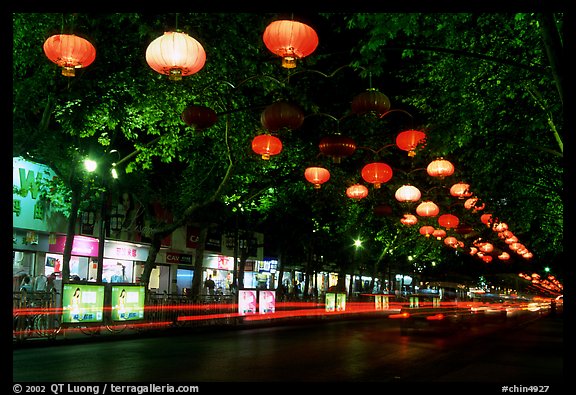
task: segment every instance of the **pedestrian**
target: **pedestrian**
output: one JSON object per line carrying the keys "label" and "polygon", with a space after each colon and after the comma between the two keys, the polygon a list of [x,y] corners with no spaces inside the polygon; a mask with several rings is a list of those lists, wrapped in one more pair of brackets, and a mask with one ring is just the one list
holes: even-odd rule
{"label": "pedestrian", "polygon": [[212,279],[212,277],[210,274],[207,279],[206,279],[204,283],[204,287],[208,289],[208,293],[211,295],[214,295],[215,283]]}
{"label": "pedestrian", "polygon": [[32,292],[32,288],[31,279],[29,275],[25,275],[23,279],[20,287],[20,291],[24,291],[23,290],[29,293]]}

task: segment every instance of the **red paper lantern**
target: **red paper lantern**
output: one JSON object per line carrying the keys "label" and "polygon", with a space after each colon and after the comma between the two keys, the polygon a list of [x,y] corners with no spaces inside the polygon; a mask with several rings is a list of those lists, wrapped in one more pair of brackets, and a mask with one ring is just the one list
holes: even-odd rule
{"label": "red paper lantern", "polygon": [[455,237],[451,236],[447,237],[444,240],[445,245],[446,245],[453,248],[457,248],[459,244],[457,239]]}
{"label": "red paper lantern", "polygon": [[206,54],[203,47],[197,40],[182,32],[166,32],[151,42],[147,48],[146,53],[146,60],[150,67],[157,72],[164,75],[168,75],[170,80],[180,80],[185,76],[195,74],[203,68],[206,60]]}
{"label": "red paper lantern", "polygon": [[354,140],[348,137],[341,135],[337,134],[328,136],[322,138],[319,144],[319,148],[322,153],[332,158],[334,163],[340,163],[342,158],[347,157],[351,155],[355,152],[356,148],[356,144]]}
{"label": "red paper lantern", "polygon": [[442,157],[431,162],[427,167],[427,172],[430,176],[435,177],[443,178],[451,175],[454,173],[455,169],[452,163]]}
{"label": "red paper lantern", "polygon": [[450,189],[450,194],[455,197],[462,199],[472,196],[472,192],[470,190],[470,185],[466,183],[462,182],[453,185]]}
{"label": "red paper lantern", "polygon": [[432,232],[432,236],[436,238],[437,240],[441,240],[442,238],[446,236],[446,231],[445,231],[442,229],[435,229],[433,233]]}
{"label": "red paper lantern", "polygon": [[315,189],[319,189],[323,183],[327,182],[330,178],[330,173],[327,169],[320,167],[308,167],[305,171],[305,176],[306,180],[313,184]]}
{"label": "red paper lantern", "polygon": [[217,116],[216,112],[212,109],[208,107],[197,105],[188,105],[183,111],[181,115],[181,119],[188,125],[199,131],[206,129],[214,125],[217,121]]}
{"label": "red paper lantern", "polygon": [[505,243],[509,245],[514,244],[512,243],[517,243],[519,239],[514,235],[511,236],[505,239]]}
{"label": "red paper lantern", "polygon": [[401,218],[400,222],[405,225],[410,226],[411,226],[417,223],[418,221],[417,217],[412,214],[404,214],[403,218]]}
{"label": "red paper lantern", "polygon": [[276,155],[280,153],[282,149],[282,143],[280,139],[274,136],[267,134],[263,134],[255,137],[252,142],[252,148],[254,152],[262,156],[262,159],[269,160],[271,155]]}
{"label": "red paper lantern", "polygon": [[424,147],[426,143],[426,135],[424,132],[416,130],[406,130],[398,134],[396,138],[396,143],[397,147],[403,150],[408,152],[408,156],[412,157],[416,155],[416,149]]}
{"label": "red paper lantern", "polygon": [[485,208],[485,204],[482,202],[476,197],[473,197],[469,198],[465,201],[464,206],[467,209],[471,209],[475,212],[483,210]]}
{"label": "red paper lantern", "polygon": [[494,248],[492,244],[488,242],[483,242],[481,243],[480,243],[476,246],[480,249],[479,250],[485,253],[489,253],[493,251]]}
{"label": "red paper lantern", "polygon": [[496,232],[503,232],[507,230],[508,229],[508,225],[504,222],[497,222],[499,223],[495,223],[492,225],[492,229]]}
{"label": "red paper lantern", "polygon": [[75,35],[61,34],[50,36],[44,43],[43,48],[44,52],[48,59],[62,68],[62,75],[69,77],[75,77],[75,69],[87,67],[95,61],[96,53],[96,49],[90,42],[85,39]]}
{"label": "red paper lantern", "polygon": [[385,113],[390,110],[391,104],[388,97],[374,89],[370,89],[355,96],[352,101],[351,106],[352,111],[354,114],[361,115],[372,113],[381,116]]}
{"label": "red paper lantern", "polygon": [[395,193],[395,197],[398,201],[403,202],[415,202],[419,200],[421,196],[419,189],[411,185],[404,185],[398,189]]}
{"label": "red paper lantern", "polygon": [[434,230],[435,230],[434,227],[428,225],[424,225],[419,229],[419,233],[423,235],[428,238],[429,237],[433,234]]}
{"label": "red paper lantern", "polygon": [[293,130],[298,129],[304,123],[304,113],[300,107],[285,101],[279,101],[268,106],[261,114],[261,124],[266,129],[273,132],[285,128]]}
{"label": "red paper lantern", "polygon": [[434,202],[430,201],[424,201],[418,205],[416,209],[416,213],[420,216],[427,217],[433,217],[439,214],[440,209],[439,208]]}
{"label": "red paper lantern", "polygon": [[449,214],[442,214],[438,219],[438,223],[442,226],[446,228],[453,228],[457,227],[459,223],[459,219],[455,215]]}
{"label": "red paper lantern", "polygon": [[305,57],[314,52],[318,45],[319,41],[318,37],[314,29],[303,23],[290,20],[279,20],[273,22],[267,26],[263,34],[263,40],[266,47],[273,53],[282,58],[282,67],[287,68],[295,68],[297,60]]}
{"label": "red paper lantern", "polygon": [[489,227],[490,227],[493,220],[492,218],[492,214],[486,213],[487,214],[483,214],[480,218],[481,222]]}
{"label": "red paper lantern", "polygon": [[356,184],[347,188],[346,193],[346,195],[350,198],[356,199],[359,200],[365,198],[368,194],[368,188],[365,186],[360,184]]}
{"label": "red paper lantern", "polygon": [[492,256],[488,255],[483,255],[481,258],[484,262],[489,263],[493,260]]}
{"label": "red paper lantern", "polygon": [[499,256],[498,254],[498,258],[501,260],[506,261],[504,260],[509,260],[510,258],[510,254],[506,253],[508,252],[503,251]]}
{"label": "red paper lantern", "polygon": [[381,184],[388,182],[392,178],[393,174],[393,170],[388,164],[380,162],[374,162],[368,164],[364,166],[361,172],[361,176],[365,181],[373,184],[376,189],[380,188]]}

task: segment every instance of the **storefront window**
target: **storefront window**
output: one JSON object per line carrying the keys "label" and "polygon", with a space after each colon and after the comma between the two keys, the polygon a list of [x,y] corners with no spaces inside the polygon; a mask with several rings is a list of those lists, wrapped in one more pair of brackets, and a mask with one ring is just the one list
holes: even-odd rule
{"label": "storefront window", "polygon": [[187,294],[191,290],[194,271],[192,269],[182,268],[177,268],[177,289],[178,294]]}
{"label": "storefront window", "polygon": [[35,258],[35,253],[31,252],[13,251],[13,291],[18,291],[21,284],[23,278],[27,275],[33,277],[34,264]]}
{"label": "storefront window", "polygon": [[113,283],[126,282],[131,282],[133,269],[133,262],[124,260],[112,259],[104,259],[103,265],[102,278],[103,282]]}

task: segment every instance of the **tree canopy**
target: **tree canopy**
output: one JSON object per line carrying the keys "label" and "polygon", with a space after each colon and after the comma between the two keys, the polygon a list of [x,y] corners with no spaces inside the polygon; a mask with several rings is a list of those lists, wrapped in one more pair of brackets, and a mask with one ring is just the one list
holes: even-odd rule
{"label": "tree canopy", "polygon": [[[284,260],[295,267],[320,266],[384,272],[391,265],[401,265],[409,255],[420,257],[421,262],[442,262],[433,270],[446,272],[536,270],[548,265],[562,278],[563,228],[563,126],[564,80],[560,61],[564,35],[563,14],[488,13],[318,13],[293,16],[315,28],[320,38],[318,48],[291,70],[280,68],[280,59],[265,48],[261,35],[268,23],[288,16],[269,13],[148,13],[13,14],[13,153],[52,166],[70,191],[79,190],[78,206],[96,204],[89,197],[99,184],[87,178],[77,165],[88,154],[116,163],[122,177],[107,187],[133,191],[145,204],[159,202],[175,215],[172,223],[154,227],[160,237],[179,225],[196,221],[226,226],[236,214],[247,227],[265,232],[269,254],[282,254]],[[448,194],[451,184],[465,180],[489,212],[505,223],[535,256],[529,260],[513,256],[512,262],[493,262],[490,269],[465,253],[424,238],[417,230],[427,219],[410,228],[398,221],[406,211],[414,213],[415,205],[400,203],[393,196],[397,188],[408,182],[420,186],[424,198],[436,201],[444,212],[453,212],[474,227],[473,237],[483,237],[505,246],[495,233],[479,221],[479,213],[473,213]],[[206,51],[206,65],[197,73],[175,82],[149,68],[145,58],[146,46],[165,31],[183,31],[197,39]],[[251,150],[252,137],[265,132],[260,119],[263,109],[280,100],[297,103],[306,115],[301,128],[276,132],[283,142],[283,151],[266,162]],[[41,47],[48,36],[70,32],[90,40],[96,47],[96,61],[71,78],[62,76],[58,67],[47,59]],[[384,161],[394,168],[394,178],[359,201],[349,199],[344,192],[347,186],[363,181],[359,173],[363,165],[374,160]],[[389,96],[392,110],[384,114],[353,114],[349,108],[353,97],[372,88]],[[337,163],[317,150],[321,137],[338,133],[354,138],[358,147],[353,155]],[[211,107],[217,114],[218,122],[203,131],[183,123],[181,112],[190,104]],[[426,131],[426,145],[412,158],[394,145],[397,133],[412,128]],[[440,157],[450,159],[457,171],[447,179],[431,179],[424,170],[429,162]],[[318,164],[330,169],[331,180],[316,190],[303,177],[305,167]],[[354,250],[350,243],[356,236],[368,241],[356,269],[349,267]],[[390,213],[375,215],[375,207],[388,204]]]}

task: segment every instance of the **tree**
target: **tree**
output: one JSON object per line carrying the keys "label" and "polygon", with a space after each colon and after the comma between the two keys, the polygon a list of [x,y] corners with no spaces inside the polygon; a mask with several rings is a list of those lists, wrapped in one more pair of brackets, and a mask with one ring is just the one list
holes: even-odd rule
{"label": "tree", "polygon": [[[62,168],[61,177],[66,179],[75,173],[56,161],[72,163],[92,151],[103,157],[113,148],[124,156],[117,164],[122,174],[114,188],[133,190],[144,204],[159,202],[174,215],[171,223],[155,223],[150,234],[151,247],[143,281],[147,280],[162,238],[184,224],[196,222],[208,227],[233,215],[232,209],[242,202],[254,230],[264,229],[269,238],[282,238],[277,248],[286,264],[299,265],[312,250],[325,257],[326,264],[338,262],[343,272],[350,260],[338,252],[359,224],[381,245],[369,255],[378,269],[393,250],[407,247],[389,242],[406,231],[397,221],[405,208],[394,199],[394,190],[409,179],[440,191],[450,185],[428,180],[421,168],[440,155],[454,160],[459,177],[465,178],[484,201],[538,252],[538,262],[557,259],[562,243],[561,155],[562,117],[562,65],[547,74],[549,58],[556,64],[557,36],[550,21],[562,22],[561,13],[548,18],[526,14],[309,14],[302,17],[315,26],[323,39],[315,54],[301,61],[295,71],[280,69],[279,59],[264,48],[260,36],[267,23],[281,15],[271,14],[181,14],[14,14],[14,147],[14,156],[33,151],[37,160]],[[199,72],[176,83],[148,68],[144,56],[147,45],[163,32],[178,28],[199,39],[207,53],[207,65]],[[285,148],[279,156],[264,162],[249,149],[253,135],[263,132],[259,117],[264,107],[282,98],[301,104],[307,116],[299,131],[279,130]],[[93,40],[97,48],[97,60],[72,79],[63,77],[42,53],[42,42],[61,26]],[[359,168],[373,158],[389,161],[396,172],[392,181],[355,206],[343,194],[346,185],[359,179]],[[391,97],[394,110],[384,116],[356,116],[350,112],[350,101],[357,93],[376,87]],[[318,140],[329,133],[343,133],[355,138],[359,147],[355,154],[338,165],[318,152]],[[428,131],[427,148],[411,159],[393,145],[396,133],[410,126]],[[211,107],[218,113],[218,123],[205,130],[196,130],[182,122],[181,113],[191,103]],[[303,178],[304,167],[315,162],[331,167],[331,181],[315,192]],[[373,219],[372,207],[379,202],[389,202],[395,211],[388,218]],[[423,251],[430,247],[414,229],[408,236]],[[50,159],[56,147],[64,147],[62,158]],[[213,217],[205,218],[206,208],[218,206]],[[321,229],[316,246],[306,242]],[[294,223],[294,228],[278,229],[277,223]],[[526,155],[527,150],[538,148],[543,155]],[[439,254],[454,251],[433,248]],[[531,59],[529,65],[514,59]],[[460,207],[461,215],[471,215]]]}

